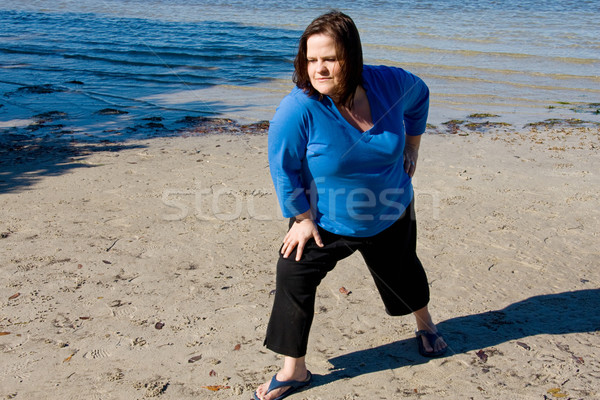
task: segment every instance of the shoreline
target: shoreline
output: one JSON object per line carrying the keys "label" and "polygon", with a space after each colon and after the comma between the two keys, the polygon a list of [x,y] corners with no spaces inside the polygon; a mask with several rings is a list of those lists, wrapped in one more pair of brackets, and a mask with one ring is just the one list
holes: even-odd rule
{"label": "shoreline", "polygon": [[[3,312],[0,321],[0,397],[5,398],[77,398],[84,392],[95,398],[245,399],[278,369],[280,359],[262,347],[274,289],[274,259],[287,225],[280,216],[268,170],[266,134],[218,133],[209,128],[186,136],[147,138],[111,143],[67,143],[64,154],[43,153],[45,142],[18,165],[3,164],[0,180],[16,179],[0,195],[0,302]],[[316,383],[297,398],[353,399],[410,397],[428,399],[444,397],[477,398],[596,398],[600,353],[600,274],[597,268],[597,240],[600,233],[599,176],[595,165],[600,142],[598,127],[535,127],[511,131],[471,131],[461,125],[459,134],[427,134],[423,139],[415,185],[419,237],[418,250],[432,287],[432,312],[452,347],[447,358],[428,360],[418,356],[412,317],[394,318],[386,315],[362,260],[357,254],[343,261],[326,277],[319,289],[307,359]]]}
{"label": "shoreline", "polygon": [[[79,86],[84,87],[84,82],[71,81],[60,84],[15,85],[14,90],[4,93],[4,103],[0,103],[0,141],[11,135],[26,135],[48,139],[64,139],[80,141],[122,141],[164,136],[176,136],[196,128],[208,130],[213,129],[227,131],[242,131],[245,126],[262,123],[271,118],[279,102],[289,91],[289,85],[278,79],[267,88],[258,86],[233,86],[229,85],[199,90],[186,90],[174,93],[165,93],[145,99],[133,99],[140,104],[127,105],[101,101],[86,94]],[[537,112],[532,113],[523,106],[510,110],[504,106],[501,113],[486,111],[494,108],[475,102],[466,107],[454,109],[452,104],[441,104],[434,93],[432,97],[432,111],[429,128],[437,133],[452,133],[500,129],[521,130],[534,126],[552,127],[556,126],[589,127],[600,126],[600,103],[588,102],[548,101],[545,106],[537,105]],[[198,112],[178,107],[179,102],[185,104],[192,99],[205,104]],[[444,117],[453,114],[452,119]]]}
{"label": "shoreline", "polygon": [[[269,120],[261,120],[250,122],[240,122],[227,117],[217,117],[185,115],[169,123],[159,116],[139,117],[132,116],[126,109],[112,108],[104,108],[93,113],[94,117],[89,119],[84,125],[94,125],[93,133],[88,133],[85,128],[79,127],[68,112],[55,110],[37,114],[29,118],[0,122],[0,144],[16,140],[17,138],[55,140],[63,139],[80,142],[119,142],[160,137],[173,137],[217,132],[224,133],[265,133],[268,129]],[[460,119],[452,119],[436,124],[428,123],[426,133],[449,134],[466,134],[470,132],[491,133],[499,131],[508,131],[513,132],[535,128],[549,128],[578,127],[589,128],[600,127],[600,122],[585,117],[587,115],[598,115],[600,111],[600,103],[579,104],[561,103],[562,107],[568,107],[580,114],[580,118],[548,118],[518,125],[507,122],[499,114],[487,113],[471,113]],[[549,105],[550,109],[556,108]]]}

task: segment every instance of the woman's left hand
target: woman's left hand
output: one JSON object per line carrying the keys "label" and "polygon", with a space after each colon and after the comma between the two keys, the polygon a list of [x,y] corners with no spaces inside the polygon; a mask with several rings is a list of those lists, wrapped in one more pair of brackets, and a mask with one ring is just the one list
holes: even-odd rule
{"label": "woman's left hand", "polygon": [[413,177],[416,170],[417,163],[418,157],[418,151],[419,149],[421,136],[412,136],[406,135],[406,143],[404,151],[404,168],[409,177]]}
{"label": "woman's left hand", "polygon": [[407,174],[412,178],[415,172],[418,158],[418,150],[411,148],[407,147],[404,152],[404,167]]}

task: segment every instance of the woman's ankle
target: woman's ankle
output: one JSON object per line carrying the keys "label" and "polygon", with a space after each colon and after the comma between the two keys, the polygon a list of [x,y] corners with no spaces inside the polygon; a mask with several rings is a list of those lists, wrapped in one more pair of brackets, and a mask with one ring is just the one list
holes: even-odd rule
{"label": "woman's ankle", "polygon": [[304,357],[298,358],[286,357],[284,361],[284,365],[278,374],[278,379],[281,378],[285,380],[296,380],[301,381],[306,379],[308,373]]}
{"label": "woman's ankle", "polygon": [[414,312],[415,319],[416,317],[417,330],[426,330],[430,332],[436,332],[437,330],[436,326],[433,322],[431,315],[429,312],[427,306],[421,309]]}

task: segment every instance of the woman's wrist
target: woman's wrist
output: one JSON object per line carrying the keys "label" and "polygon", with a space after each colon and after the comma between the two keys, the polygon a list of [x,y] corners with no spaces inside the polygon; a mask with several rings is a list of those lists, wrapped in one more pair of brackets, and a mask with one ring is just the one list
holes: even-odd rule
{"label": "woman's wrist", "polygon": [[295,222],[299,223],[307,220],[312,221],[313,221],[313,219],[312,214],[310,210],[307,210],[307,211],[303,213],[296,216],[295,218]]}

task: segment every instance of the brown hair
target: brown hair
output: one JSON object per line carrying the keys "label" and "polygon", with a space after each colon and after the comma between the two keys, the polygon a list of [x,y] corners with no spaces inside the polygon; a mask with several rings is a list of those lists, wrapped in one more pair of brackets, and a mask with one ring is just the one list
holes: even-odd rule
{"label": "brown hair", "polygon": [[321,101],[322,95],[311,85],[307,67],[307,41],[310,36],[317,34],[326,34],[333,38],[336,46],[336,57],[340,63],[341,83],[338,94],[339,100],[343,105],[352,106],[356,89],[362,81],[363,59],[360,37],[354,21],[344,13],[334,10],[318,17],[309,24],[300,39],[298,50],[294,63],[295,69],[293,76],[293,82],[310,96],[318,94]]}

